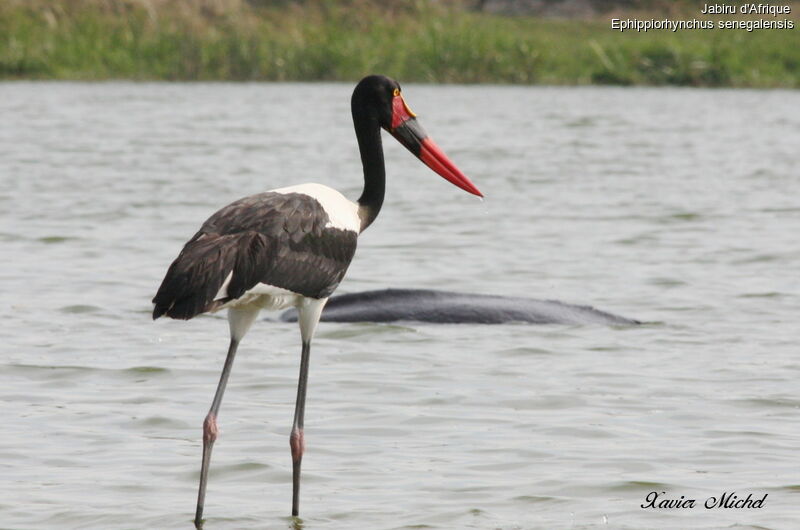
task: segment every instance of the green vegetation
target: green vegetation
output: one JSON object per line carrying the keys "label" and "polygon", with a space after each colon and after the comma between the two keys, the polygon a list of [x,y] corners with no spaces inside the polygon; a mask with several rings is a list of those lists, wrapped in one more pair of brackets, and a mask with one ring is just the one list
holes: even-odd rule
{"label": "green vegetation", "polygon": [[[369,72],[384,72],[406,81],[473,83],[604,84],[665,84],[707,86],[800,87],[800,22],[794,30],[706,30],[627,32],[611,31],[609,14],[593,21],[499,16],[472,12],[453,4],[431,3],[422,0],[391,3],[392,8],[367,0],[334,1],[310,0],[301,3],[227,0],[0,0],[0,78],[72,79],[257,80],[354,80]],[[664,14],[626,14],[622,17],[663,18]],[[700,18],[697,3],[684,18]]]}

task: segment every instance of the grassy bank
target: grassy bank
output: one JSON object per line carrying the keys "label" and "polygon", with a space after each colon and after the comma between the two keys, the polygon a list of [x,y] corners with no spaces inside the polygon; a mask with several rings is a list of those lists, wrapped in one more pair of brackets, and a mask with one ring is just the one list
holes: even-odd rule
{"label": "grassy bank", "polygon": [[[571,20],[487,15],[425,2],[395,2],[390,9],[366,0],[360,2],[308,1],[302,4],[247,3],[242,0],[0,0],[0,78],[74,79],[255,80],[354,80],[369,72],[385,72],[405,81],[570,84],[664,84],[710,86],[800,87],[800,27],[793,30],[734,30],[619,32],[610,30],[610,15],[597,20]],[[664,15],[638,13],[640,19]],[[685,16],[703,18],[696,11]]]}

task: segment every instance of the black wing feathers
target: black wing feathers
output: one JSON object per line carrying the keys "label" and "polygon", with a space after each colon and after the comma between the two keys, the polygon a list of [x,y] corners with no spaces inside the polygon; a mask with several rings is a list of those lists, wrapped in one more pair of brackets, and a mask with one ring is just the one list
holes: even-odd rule
{"label": "black wing feathers", "polygon": [[195,238],[186,244],[181,252],[169,268],[161,285],[153,301],[155,305],[153,313],[154,319],[165,314],[173,318],[188,319],[204,311],[217,293],[236,258],[236,251],[240,237],[235,235]]}
{"label": "black wing feathers", "polygon": [[[321,205],[312,197],[299,193],[284,194],[268,192],[241,199],[223,208],[210,217],[186,245],[170,267],[154,300],[154,319],[165,314],[173,318],[188,319],[200,313],[213,310],[228,301],[238,298],[259,283],[274,285],[309,297],[320,298],[329,296],[341,281],[355,252],[357,232],[325,227],[329,219]],[[213,300],[230,272],[232,276],[225,299]]]}

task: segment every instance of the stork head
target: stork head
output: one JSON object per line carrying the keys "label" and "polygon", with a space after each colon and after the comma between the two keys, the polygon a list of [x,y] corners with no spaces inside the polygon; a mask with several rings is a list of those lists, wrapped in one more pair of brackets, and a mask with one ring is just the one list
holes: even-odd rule
{"label": "stork head", "polygon": [[432,170],[461,189],[480,197],[484,196],[473,183],[465,176],[428,135],[419,123],[416,116],[411,110],[404,99],[401,87],[398,82],[388,77],[379,75],[371,75],[361,80],[356,87],[351,98],[351,108],[354,120],[363,113],[375,121]]}

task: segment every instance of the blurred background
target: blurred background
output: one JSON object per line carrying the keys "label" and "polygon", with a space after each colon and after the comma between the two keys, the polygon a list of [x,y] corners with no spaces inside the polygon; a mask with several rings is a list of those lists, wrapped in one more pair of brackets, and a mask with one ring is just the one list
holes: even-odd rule
{"label": "blurred background", "polygon": [[[646,33],[613,31],[611,18],[709,20],[700,12],[705,2],[650,0],[407,0],[388,3],[371,0],[326,1],[254,0],[0,0],[0,78],[182,80],[355,81],[366,72],[388,72],[405,81],[467,83],[666,85],[761,87],[797,87],[800,83],[800,50],[797,29],[650,31]],[[755,19],[797,21],[798,3],[787,1],[779,4],[794,7],[790,15],[751,15]]]}

